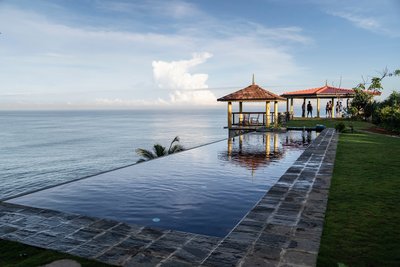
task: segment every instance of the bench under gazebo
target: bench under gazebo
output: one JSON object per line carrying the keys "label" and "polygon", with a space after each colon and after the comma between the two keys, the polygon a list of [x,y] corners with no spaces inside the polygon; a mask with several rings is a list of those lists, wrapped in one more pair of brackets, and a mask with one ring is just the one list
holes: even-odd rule
{"label": "bench under gazebo", "polygon": [[[228,102],[228,129],[239,130],[253,130],[262,127],[268,127],[272,124],[276,127],[278,124],[278,101],[286,101],[286,99],[269,91],[262,88],[258,85],[254,83],[254,75],[252,84],[247,87],[217,99],[217,101]],[[265,102],[265,111],[261,112],[243,112],[243,102],[248,102],[252,103],[257,102]],[[232,102],[239,102],[239,112],[232,112]],[[270,112],[270,105],[272,101],[274,104],[274,111]]]}

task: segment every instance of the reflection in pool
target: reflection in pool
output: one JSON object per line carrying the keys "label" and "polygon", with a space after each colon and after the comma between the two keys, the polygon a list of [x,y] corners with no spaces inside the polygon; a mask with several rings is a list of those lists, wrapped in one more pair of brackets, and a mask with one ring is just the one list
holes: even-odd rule
{"label": "reflection in pool", "polygon": [[[9,202],[32,206],[82,214],[96,217],[107,218],[143,225],[153,226],[210,235],[223,236],[227,234],[292,164],[300,155],[304,149],[302,145],[304,137],[302,132],[289,132],[285,133],[251,133],[179,153],[173,155],[105,173],[71,183],[62,185],[10,200]],[[315,131],[309,134],[310,140],[315,138]]]}

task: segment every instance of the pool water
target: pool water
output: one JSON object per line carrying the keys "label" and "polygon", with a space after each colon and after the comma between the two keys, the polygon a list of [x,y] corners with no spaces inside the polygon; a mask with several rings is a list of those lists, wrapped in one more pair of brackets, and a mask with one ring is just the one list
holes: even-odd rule
{"label": "pool water", "polygon": [[276,182],[301,154],[308,143],[317,136],[315,132],[299,132],[291,131],[286,133],[251,133],[196,148],[172,155],[101,174],[81,180],[47,189],[9,200],[8,202],[30,206],[117,220],[142,225],[151,226],[222,237],[226,235]]}

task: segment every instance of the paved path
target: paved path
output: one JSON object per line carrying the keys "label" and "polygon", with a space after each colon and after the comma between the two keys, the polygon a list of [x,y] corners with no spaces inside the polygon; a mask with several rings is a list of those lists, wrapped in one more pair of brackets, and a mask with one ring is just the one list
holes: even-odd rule
{"label": "paved path", "polygon": [[44,248],[51,249],[120,266],[315,266],[316,262],[323,225],[328,193],[337,144],[337,136],[333,129],[325,129],[313,142],[279,180],[228,235],[223,239],[214,237],[176,231],[137,226],[109,220],[17,205],[3,202],[0,203],[0,238],[19,242]]}

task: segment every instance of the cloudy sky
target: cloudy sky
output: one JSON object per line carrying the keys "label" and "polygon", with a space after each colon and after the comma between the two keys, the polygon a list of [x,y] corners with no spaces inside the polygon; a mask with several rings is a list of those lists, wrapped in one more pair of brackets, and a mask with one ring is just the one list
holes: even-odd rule
{"label": "cloudy sky", "polygon": [[[216,98],[251,84],[251,75],[255,74],[257,84],[276,93],[321,86],[327,81],[334,86],[353,87],[368,76],[377,75],[386,67],[390,70],[400,68],[400,0],[248,0],[244,1],[212,0],[193,1],[175,0],[124,1],[90,0],[71,1],[63,0],[0,0],[0,109],[63,108],[136,108],[213,106]],[[385,79],[383,98],[400,87],[400,78]]]}

